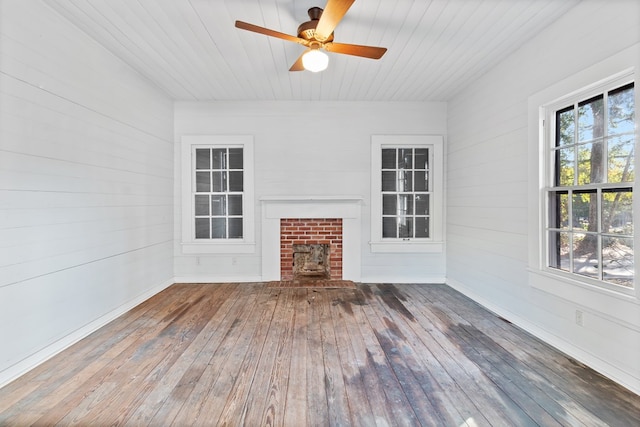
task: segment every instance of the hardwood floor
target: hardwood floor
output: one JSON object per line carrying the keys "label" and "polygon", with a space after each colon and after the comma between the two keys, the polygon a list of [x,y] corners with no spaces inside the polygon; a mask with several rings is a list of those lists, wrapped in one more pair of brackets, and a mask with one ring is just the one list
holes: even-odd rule
{"label": "hardwood floor", "polygon": [[438,285],[358,285],[356,289],[277,289],[258,284],[174,285],[0,390],[0,425],[5,426],[199,425],[296,426],[358,425],[511,426],[531,425],[640,426],[640,398],[490,313],[449,287]]}

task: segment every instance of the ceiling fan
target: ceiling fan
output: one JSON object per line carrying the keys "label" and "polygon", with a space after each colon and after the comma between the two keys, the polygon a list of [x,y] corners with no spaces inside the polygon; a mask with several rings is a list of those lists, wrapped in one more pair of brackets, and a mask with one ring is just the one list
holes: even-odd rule
{"label": "ceiling fan", "polygon": [[380,59],[387,50],[386,48],[333,42],[334,36],[333,32],[355,0],[328,0],[324,10],[318,7],[313,7],[308,10],[310,20],[301,24],[298,28],[298,33],[297,37],[237,20],[234,25],[238,28],[298,43],[308,48],[296,61],[291,67],[289,71],[301,71],[306,69],[315,72],[325,70],[328,64],[328,56],[320,50],[323,49],[330,52],[374,59]]}

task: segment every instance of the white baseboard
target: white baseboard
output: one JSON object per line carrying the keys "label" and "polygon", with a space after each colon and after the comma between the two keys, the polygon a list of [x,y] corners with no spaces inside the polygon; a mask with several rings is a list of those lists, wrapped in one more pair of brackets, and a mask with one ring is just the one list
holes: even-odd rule
{"label": "white baseboard", "polygon": [[261,282],[263,281],[261,276],[175,276],[174,279],[174,283],[179,283],[183,284],[192,283],[238,283]]}
{"label": "white baseboard", "polygon": [[69,334],[19,362],[0,372],[0,387],[4,386],[56,355],[128,311],[153,296],[165,289],[174,283],[171,279],[160,284],[102,316],[98,318],[81,328]]}
{"label": "white baseboard", "polygon": [[601,374],[614,381],[633,392],[640,395],[640,380],[634,376],[581,348],[573,345],[556,335],[501,307],[495,305],[490,301],[477,294],[468,287],[461,283],[451,279],[447,279],[446,284],[456,290],[475,301],[494,313],[547,343],[565,354],[590,367]]}
{"label": "white baseboard", "polygon": [[394,284],[445,284],[445,277],[436,277],[406,278],[391,277],[381,276],[363,276],[359,282],[369,284],[391,283]]}

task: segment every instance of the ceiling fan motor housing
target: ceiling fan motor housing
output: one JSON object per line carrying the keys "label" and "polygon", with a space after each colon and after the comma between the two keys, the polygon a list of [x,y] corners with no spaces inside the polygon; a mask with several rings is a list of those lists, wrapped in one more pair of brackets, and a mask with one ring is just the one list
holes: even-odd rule
{"label": "ceiling fan motor housing", "polygon": [[318,40],[316,39],[315,30],[318,24],[321,14],[322,16],[323,9],[318,7],[313,7],[308,10],[308,14],[311,20],[301,24],[298,28],[298,37],[302,38],[306,40],[312,41],[316,40],[321,42],[329,42],[333,41],[334,37],[334,33],[331,33],[326,40]]}

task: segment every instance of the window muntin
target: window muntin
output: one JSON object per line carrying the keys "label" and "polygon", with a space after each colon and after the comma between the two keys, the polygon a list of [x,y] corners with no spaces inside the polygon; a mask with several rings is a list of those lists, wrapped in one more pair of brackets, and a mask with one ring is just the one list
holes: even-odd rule
{"label": "window muntin", "polygon": [[242,147],[221,147],[215,146],[194,148],[193,189],[194,223],[194,238],[198,240],[203,239],[243,239],[243,211],[244,171],[244,153]]}
{"label": "window muntin", "polygon": [[547,229],[548,267],[609,284],[633,289],[634,281],[633,217],[632,206],[633,201],[635,128],[634,84],[630,83],[556,109],[552,116],[555,124],[551,139],[550,156],[553,161],[551,185],[547,190],[548,224]]}
{"label": "window muntin", "polygon": [[430,237],[430,204],[429,175],[430,171],[429,148],[401,147],[383,147],[381,151],[382,173],[381,177],[382,201],[382,239],[417,239]]}

